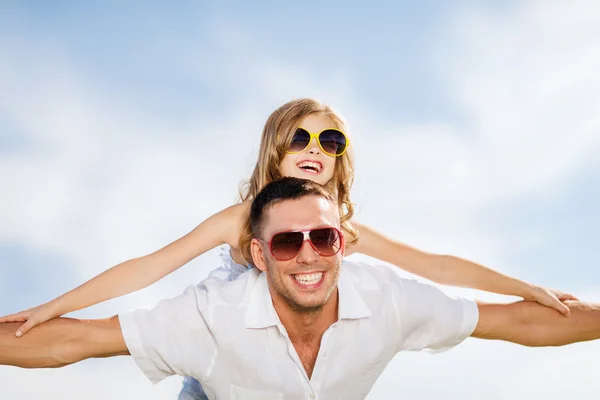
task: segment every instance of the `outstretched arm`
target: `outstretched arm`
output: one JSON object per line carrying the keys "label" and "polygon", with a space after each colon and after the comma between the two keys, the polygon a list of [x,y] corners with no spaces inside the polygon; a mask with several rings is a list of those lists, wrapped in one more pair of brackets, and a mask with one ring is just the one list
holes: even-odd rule
{"label": "outstretched arm", "polygon": [[67,318],[54,319],[39,325],[23,338],[17,339],[14,335],[19,323],[6,323],[0,324],[0,365],[8,365],[26,368],[51,368],[60,367],[89,358],[98,358],[125,355],[129,354],[121,331],[118,316],[103,320],[79,320]]}
{"label": "outstretched arm", "polygon": [[546,307],[534,302],[522,301],[510,304],[491,304],[479,303],[479,321],[472,335],[474,337],[485,339],[495,339],[513,342],[527,346],[560,346],[572,343],[600,339],[600,304],[595,304],[580,302],[565,302],[571,312],[570,318],[566,319]]}
{"label": "outstretched arm", "polygon": [[126,261],[111,268],[76,288],[49,302],[28,310],[1,318],[0,323],[9,322],[27,322],[16,331],[18,337],[35,326],[56,317],[114,298],[140,290],[161,279],[201,254],[224,243],[237,243],[241,221],[248,205],[243,203],[228,208],[210,217],[186,235],[157,251],[148,255]]}
{"label": "outstretched arm", "polygon": [[516,278],[508,276],[482,265],[454,256],[433,254],[425,252],[389,238],[369,227],[353,221],[353,224],[359,229],[359,239],[356,245],[347,249],[347,255],[355,252],[367,255],[392,264],[406,271],[440,284],[471,288],[506,295],[518,296],[530,300],[536,301],[546,306],[551,307],[565,315],[569,314],[569,309],[560,300],[577,300],[575,297],[525,282]]}

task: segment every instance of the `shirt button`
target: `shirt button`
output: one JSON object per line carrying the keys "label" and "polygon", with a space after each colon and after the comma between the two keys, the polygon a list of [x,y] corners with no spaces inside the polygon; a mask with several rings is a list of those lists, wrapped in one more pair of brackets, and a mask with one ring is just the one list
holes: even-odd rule
{"label": "shirt button", "polygon": [[312,393],[309,395],[310,399],[315,399],[315,395],[316,394]]}

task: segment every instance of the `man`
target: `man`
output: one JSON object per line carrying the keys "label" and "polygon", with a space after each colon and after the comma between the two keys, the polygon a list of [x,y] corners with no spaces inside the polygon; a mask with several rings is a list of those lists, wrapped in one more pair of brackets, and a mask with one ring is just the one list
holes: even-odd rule
{"label": "man", "polygon": [[28,367],[58,367],[93,357],[105,357],[131,354],[144,373],[155,383],[172,374],[192,376],[199,380],[210,398],[275,399],[364,399],[389,361],[401,350],[444,350],[456,345],[469,336],[510,341],[530,346],[560,345],[600,338],[600,306],[570,301],[571,317],[567,318],[544,306],[524,301],[512,304],[478,304],[469,300],[451,298],[434,287],[399,278],[390,268],[341,263],[344,246],[337,205],[331,193],[315,182],[286,178],[266,186],[252,204],[250,217],[253,235],[252,253],[256,268],[229,283],[211,277],[197,287],[189,287],[182,296],[161,302],[153,311],[140,310],[104,320],[84,321],[62,318],[43,323],[20,340],[14,337],[17,324],[0,324],[0,364]]}

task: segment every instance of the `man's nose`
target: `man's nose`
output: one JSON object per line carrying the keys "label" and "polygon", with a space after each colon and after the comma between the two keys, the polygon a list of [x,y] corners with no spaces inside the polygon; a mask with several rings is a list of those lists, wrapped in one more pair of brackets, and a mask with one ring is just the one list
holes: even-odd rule
{"label": "man's nose", "polygon": [[305,239],[296,259],[298,263],[303,263],[307,264],[315,262],[319,260],[319,255],[314,249],[307,239],[306,241]]}

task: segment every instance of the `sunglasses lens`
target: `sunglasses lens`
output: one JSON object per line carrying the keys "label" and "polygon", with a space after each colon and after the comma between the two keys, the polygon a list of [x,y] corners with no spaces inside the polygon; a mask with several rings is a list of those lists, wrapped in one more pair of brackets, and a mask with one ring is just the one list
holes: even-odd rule
{"label": "sunglasses lens", "polygon": [[332,129],[329,129],[322,132],[319,136],[319,140],[322,147],[324,151],[332,155],[338,156],[342,154],[346,148],[347,144],[346,138],[344,134],[340,131]]}
{"label": "sunglasses lens", "polygon": [[314,247],[320,255],[327,257],[337,254],[340,249],[341,245],[341,239],[339,233],[336,229],[332,228],[324,228],[322,229],[316,229],[311,231],[309,236],[312,243]]}
{"label": "sunglasses lens", "polygon": [[310,141],[310,134],[305,130],[301,128],[298,128],[295,133],[289,148],[289,152],[300,152],[305,149],[308,145]]}
{"label": "sunglasses lens", "polygon": [[271,241],[271,251],[274,257],[279,260],[288,260],[294,258],[298,253],[302,246],[304,239],[303,232],[282,232],[274,235]]}

